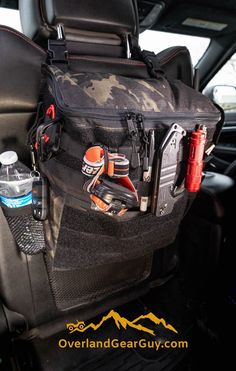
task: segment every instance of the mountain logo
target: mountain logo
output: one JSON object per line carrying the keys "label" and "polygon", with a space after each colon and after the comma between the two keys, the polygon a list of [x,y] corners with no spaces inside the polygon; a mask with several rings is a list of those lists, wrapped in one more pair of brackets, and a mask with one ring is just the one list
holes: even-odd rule
{"label": "mountain logo", "polygon": [[110,319],[114,320],[115,324],[119,330],[122,328],[126,330],[129,327],[139,331],[145,332],[150,334],[155,335],[154,331],[141,323],[145,320],[148,320],[158,326],[161,325],[168,330],[173,332],[178,333],[176,329],[170,324],[167,324],[163,318],[160,319],[151,312],[145,315],[142,315],[131,321],[119,315],[120,314],[112,309],[106,316],[103,316],[102,320],[97,324],[91,323],[87,325],[82,321],[77,321],[77,323],[70,323],[66,325],[67,329],[68,329],[70,334],[71,334],[77,331],[83,333],[90,329],[97,331],[104,323]]}

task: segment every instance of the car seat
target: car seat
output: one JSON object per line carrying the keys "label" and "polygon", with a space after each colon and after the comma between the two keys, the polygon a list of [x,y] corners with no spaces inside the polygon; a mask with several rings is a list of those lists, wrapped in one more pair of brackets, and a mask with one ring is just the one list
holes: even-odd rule
{"label": "car seat", "polygon": [[[132,37],[134,44],[138,39],[138,19],[136,3],[131,0],[116,1],[104,0],[103,5],[90,1],[71,1],[69,7],[66,1],[27,1],[21,0],[20,7],[22,25],[25,36],[7,27],[0,26],[0,41],[2,56],[0,63],[0,76],[3,86],[0,100],[1,150],[12,149],[17,151],[21,160],[29,164],[28,150],[25,144],[27,130],[33,124],[39,96],[41,76],[41,64],[47,59],[46,49],[49,38],[55,38],[56,27],[57,23],[64,23],[71,67],[77,70],[118,73],[130,76],[148,78],[146,66],[142,61],[129,59],[129,45],[128,40]],[[126,266],[122,264],[109,265],[100,271],[93,272],[77,270],[54,275],[51,269],[51,258],[49,254],[45,255],[28,256],[19,252],[4,217],[0,212],[1,223],[0,230],[0,292],[9,329],[13,332],[17,329],[34,329],[34,335],[43,333],[48,335],[64,326],[66,320],[70,322],[79,317],[84,320],[104,311],[140,296],[148,290],[150,285],[148,278],[155,268],[152,255],[130,261]],[[179,78],[188,84],[192,85],[192,69],[190,55],[185,48],[169,48],[160,54],[159,63],[168,76]],[[121,280],[129,281],[127,287],[120,287]],[[110,281],[110,287],[104,289],[104,282]]]}

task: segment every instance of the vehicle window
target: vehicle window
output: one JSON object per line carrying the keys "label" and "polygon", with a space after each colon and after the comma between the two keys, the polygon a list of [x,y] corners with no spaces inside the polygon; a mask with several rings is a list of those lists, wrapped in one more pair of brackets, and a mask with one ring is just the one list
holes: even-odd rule
{"label": "vehicle window", "polygon": [[5,25],[15,29],[19,31],[22,31],[21,25],[20,18],[19,10],[5,8],[0,6],[0,25]]}
{"label": "vehicle window", "polygon": [[147,30],[140,34],[140,44],[141,48],[155,52],[156,54],[165,49],[169,47],[176,46],[185,46],[189,49],[192,59],[193,65],[196,65],[201,58],[205,52],[210,43],[210,39],[208,38],[199,37],[179,34],[171,33],[156,31]]}
{"label": "vehicle window", "polygon": [[211,94],[215,102],[219,104],[226,112],[236,112],[236,52],[218,72],[212,79],[204,90],[204,92],[211,91]]}
{"label": "vehicle window", "polygon": [[207,87],[213,86],[216,85],[225,85],[236,86],[236,52],[226,63],[217,73],[208,84]]}

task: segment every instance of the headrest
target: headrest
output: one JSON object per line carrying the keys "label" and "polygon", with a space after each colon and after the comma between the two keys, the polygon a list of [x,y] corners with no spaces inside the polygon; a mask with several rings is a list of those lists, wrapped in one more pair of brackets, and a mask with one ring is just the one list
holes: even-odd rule
{"label": "headrest", "polygon": [[90,31],[102,34],[106,33],[120,35],[133,35],[138,36],[138,16],[136,0],[46,0],[20,0],[19,5],[21,17],[21,21],[24,34],[32,39],[39,44],[45,46],[47,40],[54,34],[57,24],[64,23],[66,34],[69,41],[71,37],[76,42],[76,36],[78,31]]}

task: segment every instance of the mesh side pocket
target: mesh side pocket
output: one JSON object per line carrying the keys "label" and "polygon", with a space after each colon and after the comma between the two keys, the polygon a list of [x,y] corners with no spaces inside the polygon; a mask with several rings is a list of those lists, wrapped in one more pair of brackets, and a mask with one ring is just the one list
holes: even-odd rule
{"label": "mesh side pocket", "polygon": [[34,255],[39,253],[45,250],[45,242],[44,238],[43,223],[36,221],[30,214],[25,216],[16,216],[12,217],[8,216],[6,217],[9,227],[16,242],[20,250],[24,253],[28,255]]}
{"label": "mesh side pocket", "polygon": [[148,278],[150,274],[152,265],[152,255],[134,259],[126,262],[126,264],[120,263],[115,263],[105,264],[95,269],[57,269],[54,267],[53,260],[49,254],[46,254],[46,263],[48,271],[50,283],[57,308],[62,311],[78,307],[82,307],[102,300],[121,291],[123,291],[132,287],[134,288]]}
{"label": "mesh side pocket", "polygon": [[7,208],[2,205],[1,206],[4,214],[8,223],[10,230],[17,245],[21,252],[28,255],[34,255],[39,253],[45,250],[45,243],[43,223],[35,220],[32,215],[31,206],[14,209]]}

